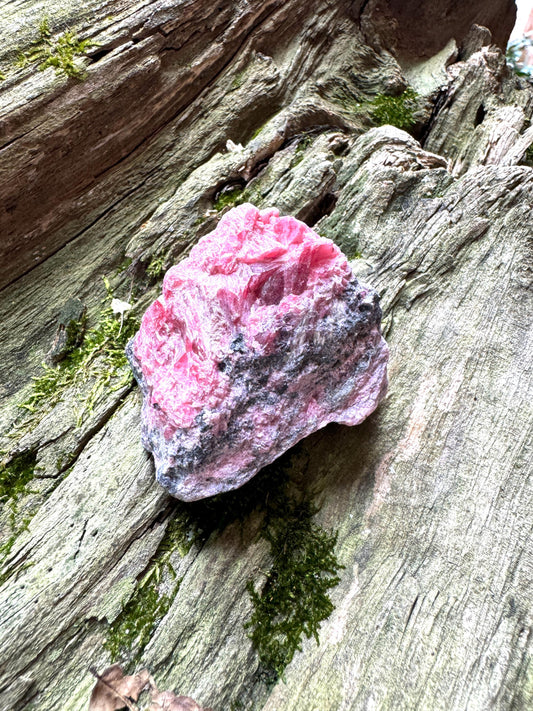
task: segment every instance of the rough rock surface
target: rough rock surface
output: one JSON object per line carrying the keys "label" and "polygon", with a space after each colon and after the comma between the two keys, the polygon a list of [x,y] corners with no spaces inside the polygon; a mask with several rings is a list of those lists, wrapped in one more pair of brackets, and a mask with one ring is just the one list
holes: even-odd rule
{"label": "rough rock surface", "polygon": [[361,423],[376,407],[386,392],[388,349],[380,333],[381,313],[377,293],[359,284],[340,249],[330,240],[320,237],[305,224],[274,209],[260,211],[248,203],[228,211],[214,231],[203,237],[187,259],[168,271],[163,284],[163,292],[144,315],[140,330],[126,350],[144,396],[142,442],[154,455],[158,480],[175,496],[187,502],[239,487],[299,440],[331,422],[353,425]]}

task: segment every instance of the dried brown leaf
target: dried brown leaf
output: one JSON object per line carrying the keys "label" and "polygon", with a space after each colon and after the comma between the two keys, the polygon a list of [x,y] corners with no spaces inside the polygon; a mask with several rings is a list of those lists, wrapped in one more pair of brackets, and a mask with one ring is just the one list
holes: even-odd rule
{"label": "dried brown leaf", "polygon": [[132,676],[124,676],[121,665],[115,664],[108,668],[100,675],[91,670],[97,678],[97,682],[92,692],[88,711],[115,711],[126,707],[133,711],[137,708],[134,704],[141,692],[150,681],[149,672],[145,669]]}

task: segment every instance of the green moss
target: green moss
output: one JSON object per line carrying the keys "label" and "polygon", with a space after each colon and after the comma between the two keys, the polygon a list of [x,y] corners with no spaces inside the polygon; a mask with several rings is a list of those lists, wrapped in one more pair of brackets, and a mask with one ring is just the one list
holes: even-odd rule
{"label": "green moss", "polygon": [[396,97],[384,95],[377,95],[370,105],[371,117],[377,126],[387,125],[391,125],[404,130],[409,128],[415,123],[414,114],[417,104],[418,97],[416,93],[412,88],[407,88],[401,95]]}
{"label": "green moss", "polygon": [[[30,421],[23,423],[26,427],[31,426],[63,399],[67,389],[75,387],[78,407],[77,418],[77,426],[81,425],[87,415],[91,413],[98,398],[106,388],[117,390],[130,384],[133,377],[128,365],[124,350],[127,343],[138,328],[138,321],[129,311],[124,314],[123,320],[113,313],[110,304],[101,311],[97,325],[86,332],[81,345],[71,350],[58,365],[53,366],[43,363],[43,374],[33,378],[33,386],[30,397],[19,406],[31,414]],[[111,302],[113,296],[106,281],[108,292],[106,301]],[[84,387],[88,382],[92,383],[90,388]]]}
{"label": "green moss", "polygon": [[179,582],[176,583],[171,594],[160,594],[158,586],[152,577],[148,580],[143,579],[139,584],[134,594],[110,628],[104,647],[109,651],[112,662],[124,656],[131,658],[132,663],[136,663],[142,656],[143,651],[150,639],[155,628],[168,611],[179,587]]}
{"label": "green moss", "polygon": [[78,320],[72,319],[67,323],[65,331],[66,333],[66,339],[65,350],[67,354],[72,352],[72,351],[83,339],[86,323],[86,316],[85,314]]}
{"label": "green moss", "polygon": [[[178,591],[180,583],[170,561],[171,556],[177,551],[183,556],[192,545],[185,535],[183,519],[176,515],[170,522],[156,553],[148,569],[137,585],[133,594],[109,629],[104,646],[109,652],[112,661],[122,658],[127,658],[134,664],[138,662],[157,625],[167,613]],[[161,592],[164,585],[168,592]]]}
{"label": "green moss", "polygon": [[[36,453],[32,451],[27,451],[17,455],[9,461],[0,464],[0,503],[7,505],[9,513],[8,520],[11,533],[7,540],[0,545],[0,561],[4,561],[11,551],[18,536],[27,530],[33,514],[17,521],[19,498],[31,492],[28,486],[33,479],[36,467]],[[7,570],[0,573],[0,587],[13,574],[14,570]]]}
{"label": "green moss", "polygon": [[264,124],[255,129],[251,136],[249,140],[253,140],[258,137],[265,127],[266,124]]}
{"label": "green moss", "polygon": [[260,535],[270,544],[272,565],[262,590],[257,591],[251,579],[246,586],[253,604],[253,613],[245,626],[259,655],[263,677],[269,682],[278,678],[292,659],[304,636],[317,638],[320,625],[334,610],[327,591],[339,582],[337,574],[341,567],[335,557],[336,534],[325,531],[313,520],[318,508],[314,502],[314,493],[308,490],[305,468],[298,447],[263,470],[247,484],[236,491],[194,503],[182,506],[182,530],[202,539],[236,521],[245,522],[253,511],[263,517]]}
{"label": "green moss", "polygon": [[247,201],[247,192],[242,186],[236,186],[229,189],[221,191],[214,202],[214,209],[219,212],[229,207],[230,208],[234,207]]}
{"label": "green moss", "polygon": [[[18,513],[16,501],[12,499],[9,503],[10,510],[9,517],[9,523],[12,533],[5,543],[0,546],[0,558],[3,559],[9,555],[18,536],[25,531],[28,530],[29,524],[34,514],[24,517],[21,521],[17,522],[16,518]],[[4,575],[4,577],[0,576],[0,579],[4,580],[7,579],[8,575]]]}
{"label": "green moss", "polygon": [[6,78],[6,74],[2,71],[0,71],[0,82],[5,80]]}
{"label": "green moss", "polygon": [[239,88],[244,84],[246,75],[246,70],[244,70],[236,74],[231,83],[230,90],[235,90]]}
{"label": "green moss", "polygon": [[40,22],[38,28],[38,36],[28,50],[19,52],[15,67],[23,68],[31,64],[39,63],[38,68],[40,72],[49,67],[55,67],[56,73],[80,79],[84,77],[85,73],[84,67],[80,65],[78,59],[83,56],[90,47],[96,45],[89,40],[79,40],[76,32],[68,29],[53,40],[48,19],[44,17]]}
{"label": "green moss", "polygon": [[338,572],[341,568],[335,556],[336,534],[324,530],[312,520],[318,510],[308,493],[293,486],[289,482],[268,502],[266,522],[261,535],[269,543],[273,565],[261,590],[256,590],[253,581],[248,581],[247,587],[254,609],[250,620],[246,625],[267,679],[272,682],[281,676],[297,650],[301,649],[303,636],[315,638],[319,642],[318,632],[322,621],[335,609],[327,592],[339,582]]}
{"label": "green moss", "polygon": [[303,159],[305,155],[307,149],[313,142],[313,137],[308,134],[304,134],[299,140],[295,152],[294,158],[292,163],[292,167],[294,167],[300,163]]}
{"label": "green moss", "polygon": [[[16,503],[12,501],[11,503],[10,523],[12,532],[8,539],[0,546],[0,564],[2,564],[11,552],[15,542],[20,535],[28,529],[32,516],[27,516],[20,522],[16,524]],[[0,588],[15,572],[19,572],[32,564],[26,563],[10,569],[5,569],[0,572]]]}
{"label": "green moss", "polygon": [[151,260],[147,268],[147,274],[150,278],[157,279],[163,274],[166,259],[166,255],[155,255]]}
{"label": "green moss", "polygon": [[418,96],[411,86],[398,96],[379,94],[371,101],[360,100],[343,87],[336,87],[330,94],[328,98],[342,107],[348,113],[357,118],[364,124],[368,125],[369,120],[374,126],[391,125],[404,130],[410,128],[415,122],[414,114],[417,108]]}
{"label": "green moss", "polygon": [[261,676],[269,682],[278,678],[300,648],[304,636],[318,638],[320,624],[334,609],[327,592],[338,583],[340,566],[335,557],[336,534],[324,530],[313,520],[318,509],[307,486],[305,469],[294,450],[265,469],[246,485],[235,491],[189,504],[176,502],[173,517],[155,557],[132,597],[110,629],[105,646],[110,652],[113,660],[126,656],[138,661],[157,624],[167,612],[180,585],[175,582],[168,593],[161,592],[174,572],[170,568],[170,556],[175,552],[185,555],[195,541],[200,542],[235,522],[245,523],[253,512],[262,517],[261,535],[270,545],[272,565],[262,590],[258,591],[251,580],[246,586],[254,607],[251,617],[245,624],[261,662]]}
{"label": "green moss", "polygon": [[36,465],[36,453],[32,451],[28,451],[17,455],[10,461],[0,466],[0,502],[11,499],[16,500],[23,494],[27,492],[27,485],[33,478]]}
{"label": "green moss", "polygon": [[76,58],[83,56],[88,48],[95,45],[88,40],[80,41],[75,31],[68,30],[62,34],[53,42],[47,41],[46,57],[43,62],[39,65],[39,71],[43,71],[49,67],[54,67],[57,74],[64,73],[67,77],[83,78],[85,75],[85,69],[76,62]]}
{"label": "green moss", "polygon": [[128,257],[124,256],[124,257],[117,267],[114,273],[114,276],[117,276],[123,273],[129,268],[133,261],[132,257]]}

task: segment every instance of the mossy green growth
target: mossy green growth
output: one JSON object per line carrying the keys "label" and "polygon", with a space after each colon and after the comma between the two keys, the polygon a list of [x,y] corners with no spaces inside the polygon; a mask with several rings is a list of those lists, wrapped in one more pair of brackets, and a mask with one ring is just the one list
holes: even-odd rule
{"label": "mossy green growth", "polygon": [[[31,492],[28,486],[33,479],[36,467],[36,453],[30,450],[19,454],[0,465],[0,505],[8,506],[8,518],[11,534],[5,541],[0,544],[0,565],[9,554],[18,536],[27,530],[33,514],[18,521],[18,499]],[[0,573],[0,586],[12,575],[13,571],[5,571]]]}
{"label": "mossy green growth", "polygon": [[89,40],[80,40],[76,32],[68,29],[53,40],[48,18],[44,17],[40,22],[38,28],[38,37],[27,51],[21,51],[15,64],[18,67],[23,68],[30,64],[39,63],[38,68],[40,72],[49,67],[55,67],[56,73],[81,79],[85,76],[85,69],[77,60],[84,55],[89,48],[96,45]]}
{"label": "mossy green growth", "polygon": [[342,569],[335,556],[336,534],[324,530],[313,519],[319,508],[314,502],[316,495],[307,487],[301,445],[264,469],[246,485],[235,491],[183,506],[189,517],[187,528],[203,538],[235,521],[244,522],[254,510],[264,517],[260,534],[270,545],[272,565],[263,588],[258,592],[251,580],[246,585],[254,607],[251,618],[245,625],[260,658],[262,675],[269,682],[279,678],[299,648],[304,635],[317,639],[320,625],[334,609],[327,592],[339,582],[338,572]]}
{"label": "mossy green growth", "polygon": [[17,455],[7,463],[0,465],[0,502],[11,499],[16,500],[22,495],[27,492],[27,485],[33,478],[36,465],[36,453],[33,451],[27,451]]}
{"label": "mossy green growth", "polygon": [[244,84],[246,77],[246,70],[242,70],[242,71],[235,75],[233,79],[232,80],[230,90],[235,90],[239,88]]}
{"label": "mossy green growth", "polygon": [[258,137],[265,127],[266,124],[264,124],[255,129],[250,138],[249,141],[251,141]]}
{"label": "mossy green growth", "polygon": [[124,257],[121,262],[116,269],[115,273],[113,274],[116,276],[121,274],[127,270],[129,268],[133,261],[132,257],[130,257],[124,256]]}
{"label": "mossy green growth", "polygon": [[295,151],[294,158],[292,163],[292,167],[294,167],[300,163],[304,159],[306,150],[313,142],[313,138],[310,134],[305,134],[300,137]]}
{"label": "mossy green growth", "polygon": [[257,591],[251,579],[246,586],[254,608],[251,617],[245,624],[261,662],[261,676],[269,683],[278,678],[300,648],[304,636],[318,638],[320,624],[334,610],[328,591],[339,582],[338,572],[342,569],[335,556],[336,534],[322,529],[313,519],[319,508],[314,502],[316,497],[305,483],[306,473],[297,449],[279,459],[238,490],[189,504],[176,502],[173,518],[155,557],[132,597],[110,629],[105,646],[110,652],[113,660],[124,657],[139,659],[157,624],[167,612],[177,591],[178,584],[168,593],[162,593],[162,581],[168,587],[170,556],[176,551],[185,556],[194,542],[199,543],[233,523],[240,521],[244,535],[244,525],[254,511],[262,520],[260,534],[270,545],[272,565],[262,590]]}
{"label": "mossy green growth", "polygon": [[[120,319],[111,308],[112,295],[108,281],[104,279],[108,293],[105,301],[109,303],[101,312],[96,326],[86,331],[81,345],[71,350],[58,365],[53,366],[43,363],[43,374],[33,378],[33,387],[30,396],[19,406],[31,413],[30,421],[22,424],[27,427],[34,424],[41,419],[43,415],[63,399],[67,389],[75,387],[78,407],[77,418],[77,426],[81,425],[84,420],[92,411],[97,400],[106,388],[115,391],[132,383],[133,376],[129,368],[124,350],[127,343],[139,327],[138,321],[128,310]],[[86,387],[86,383],[91,383],[91,388]]]}
{"label": "mossy green growth", "polygon": [[381,94],[377,95],[370,105],[371,118],[377,126],[387,125],[391,125],[404,130],[410,128],[415,122],[414,113],[417,106],[418,94],[410,87],[400,95],[395,97]]}
{"label": "mossy green growth", "polygon": [[150,278],[155,279],[160,278],[163,273],[166,259],[166,255],[154,255],[151,260],[147,268],[147,274]]}
{"label": "mossy green growth", "polygon": [[[171,556],[177,551],[182,556],[186,554],[192,543],[185,535],[183,520],[178,516],[174,516],[169,525],[155,555],[146,572],[137,585],[133,594],[109,629],[104,646],[109,652],[112,661],[122,658],[128,658],[134,666],[142,657],[143,652],[157,625],[167,613],[178,591],[181,581],[176,579],[176,574],[170,560]],[[167,592],[162,592],[163,584]]]}
{"label": "mossy green growth", "polygon": [[221,192],[217,197],[214,203],[214,208],[218,213],[226,208],[232,208],[247,201],[247,192],[242,186],[236,186],[228,190]]}
{"label": "mossy green growth", "polygon": [[83,56],[86,52],[86,50],[95,45],[89,40],[79,40],[76,32],[69,30],[59,36],[54,42],[47,41],[46,59],[39,65],[39,71],[43,71],[49,67],[54,67],[57,74],[64,73],[67,77],[83,78],[85,75],[85,68],[81,66],[76,62],[76,58]]}
{"label": "mossy green growth", "polygon": [[[9,555],[18,537],[29,528],[29,524],[34,514],[24,517],[18,524],[16,520],[17,510],[16,501],[12,500],[9,503],[11,509],[9,519],[12,532],[8,539],[0,545],[0,567],[3,565],[5,560]],[[1,570],[0,573],[0,587],[16,572],[20,572],[23,569],[28,567],[32,563],[26,563],[14,568]]]}
{"label": "mossy green growth", "polygon": [[281,676],[296,652],[301,649],[303,636],[312,637],[319,643],[318,634],[321,622],[329,617],[334,608],[328,593],[340,580],[338,574],[341,568],[335,556],[336,534],[325,531],[313,519],[318,510],[307,493],[289,486],[280,491],[268,505],[266,522],[261,535],[269,543],[273,563],[263,587],[259,590],[255,589],[253,581],[249,580],[247,586],[254,608],[250,621],[246,625],[268,681],[274,681]]}

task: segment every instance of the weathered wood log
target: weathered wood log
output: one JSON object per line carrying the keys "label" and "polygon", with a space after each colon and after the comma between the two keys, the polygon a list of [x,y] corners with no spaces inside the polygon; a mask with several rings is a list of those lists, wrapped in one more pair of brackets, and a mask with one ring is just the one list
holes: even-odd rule
{"label": "weathered wood log", "polygon": [[[531,286],[533,173],[530,156],[533,91],[507,69],[501,51],[487,44],[487,32],[467,35],[471,22],[484,21],[501,47],[512,22],[507,3],[484,3],[482,14],[465,10],[437,36],[428,30],[417,58],[405,24],[411,4],[388,3],[383,16],[375,3],[285,2],[183,2],[111,3],[97,0],[85,6],[7,2],[0,11],[1,228],[2,232],[1,350],[0,603],[0,707],[4,709],[86,709],[94,681],[89,666],[102,670],[116,659],[133,670],[146,665],[162,689],[169,688],[218,709],[527,709],[533,704],[532,579],[532,471]],[[140,403],[121,350],[135,319],[159,292],[162,272],[214,226],[225,208],[243,200],[293,214],[342,246],[357,273],[380,292],[391,355],[389,397],[366,423],[354,429],[333,425],[307,439],[279,464],[232,497],[198,506],[176,503],[154,482],[153,463],[140,446]],[[272,542],[281,515],[301,520],[326,545],[328,531],[336,531],[340,583],[328,589],[335,608],[320,618],[319,643],[307,636],[279,679],[253,638],[254,592],[269,589],[279,572]],[[89,308],[84,341],[52,371],[40,367],[53,344],[60,309],[73,296]],[[86,78],[39,68],[69,27],[96,44],[71,57],[75,74],[86,64]],[[452,40],[462,49],[446,71],[442,54],[439,91],[413,99],[406,82]],[[122,321],[109,310],[110,292],[134,305]],[[390,14],[397,20],[394,43],[379,22]],[[419,27],[436,15],[428,2]],[[414,134],[385,124],[384,115]],[[329,573],[317,567],[312,574],[323,581]],[[452,2],[438,6],[449,19]],[[292,529],[291,547],[304,529]]]}

